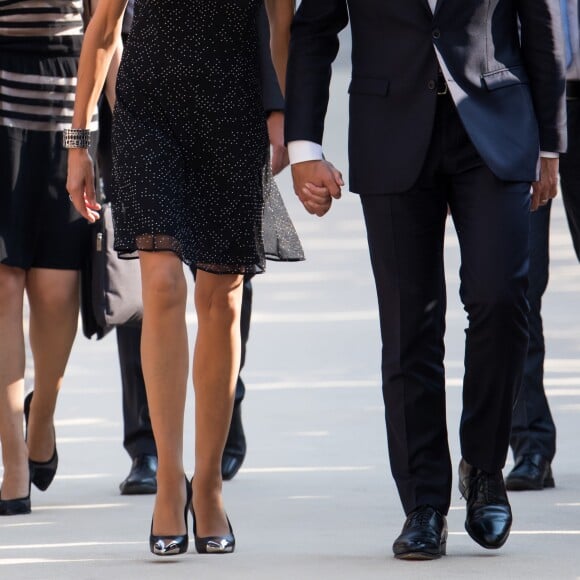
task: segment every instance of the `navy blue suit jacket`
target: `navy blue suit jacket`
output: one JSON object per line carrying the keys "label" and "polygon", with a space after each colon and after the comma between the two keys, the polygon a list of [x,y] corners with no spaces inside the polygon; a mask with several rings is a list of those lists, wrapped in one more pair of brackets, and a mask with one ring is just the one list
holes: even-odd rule
{"label": "navy blue suit jacket", "polygon": [[437,48],[455,83],[455,102],[464,127],[485,163],[501,180],[532,181],[537,178],[539,150],[562,152],[566,147],[565,114],[565,81],[561,18],[558,0],[439,0],[433,15],[426,0],[302,0],[293,23],[286,96],[286,139],[322,142],[331,66],[338,50],[338,34],[350,21],[352,37],[352,81],[350,85],[350,119],[349,134],[350,190],[367,194],[405,191],[413,185],[422,167],[431,137],[436,105]]}

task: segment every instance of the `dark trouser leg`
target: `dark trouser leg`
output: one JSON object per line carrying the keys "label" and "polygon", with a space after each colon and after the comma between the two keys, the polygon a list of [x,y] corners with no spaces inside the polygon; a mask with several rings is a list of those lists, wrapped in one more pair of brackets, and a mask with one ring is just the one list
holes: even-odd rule
{"label": "dark trouser leg", "polygon": [[445,514],[448,510],[451,490],[451,469],[446,430],[443,355],[445,299],[443,264],[443,239],[446,210],[449,203],[458,233],[462,255],[461,296],[468,315],[463,398],[464,406],[460,429],[462,452],[467,461],[480,470],[496,473],[503,467],[508,450],[514,394],[521,383],[528,339],[526,298],[528,265],[530,183],[509,183],[498,180],[484,164],[469,139],[448,96],[439,100],[432,140],[423,170],[412,190],[399,195],[361,196],[379,302],[383,348],[383,389],[391,466],[406,514],[422,504],[429,504]]}
{"label": "dark trouser leg", "polygon": [[150,420],[145,388],[141,365],[140,345],[141,335],[141,325],[130,326],[118,326],[116,330],[122,385],[124,432],[124,446],[130,456],[134,459],[141,455],[156,455],[156,448]]}
{"label": "dark trouser leg", "polygon": [[[253,296],[253,290],[250,276],[244,279],[241,316],[240,324],[241,330],[241,352],[240,373],[243,369],[245,363],[247,344],[249,337]],[[244,399],[245,393],[245,385],[240,375],[239,375],[236,383],[235,404],[239,404]]]}
{"label": "dark trouser leg", "polygon": [[463,410],[460,429],[462,455],[468,463],[486,472],[496,473],[504,466],[508,448],[514,399],[522,381],[524,363],[528,346],[527,293],[529,258],[529,183],[512,183],[499,181],[484,165],[453,177],[453,193],[450,200],[450,207],[457,230],[461,251],[461,283],[460,294],[468,316],[469,324],[466,334],[465,369],[463,392]]}
{"label": "dark trouser leg", "polygon": [[406,514],[423,504],[429,504],[445,514],[449,509],[451,482],[451,464],[448,447],[443,360],[444,355],[445,295],[443,264],[443,240],[447,206],[444,198],[430,190],[425,192],[420,190],[399,195],[362,195],[361,199],[366,225],[372,266],[377,290],[381,325],[383,394],[391,470]]}
{"label": "dark trouser leg", "polygon": [[544,389],[544,367],[545,347],[541,311],[542,297],[547,287],[549,274],[549,235],[551,203],[530,214],[530,263],[528,297],[530,308],[528,316],[530,340],[524,370],[524,377],[514,408],[510,443],[515,458],[528,454],[540,454],[551,462],[555,454],[556,431]]}
{"label": "dark trouser leg", "polygon": [[560,175],[562,194],[570,231],[577,257],[580,261],[580,165],[578,161],[580,154],[580,99],[567,100],[567,108],[568,148],[566,154],[561,155],[560,162]]}
{"label": "dark trouser leg", "polygon": [[241,354],[240,373],[237,380],[233,413],[229,431],[224,450],[224,456],[228,455],[243,459],[246,453],[246,441],[242,423],[241,408],[241,403],[245,395],[245,386],[241,374],[245,362],[247,343],[249,336],[252,306],[253,289],[252,291],[251,277],[244,280],[241,316]]}

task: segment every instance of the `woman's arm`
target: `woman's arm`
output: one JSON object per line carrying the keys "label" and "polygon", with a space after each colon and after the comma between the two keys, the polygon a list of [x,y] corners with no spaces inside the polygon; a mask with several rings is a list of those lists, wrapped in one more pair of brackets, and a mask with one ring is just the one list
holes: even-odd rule
{"label": "woman's arm", "polygon": [[[111,60],[108,70],[105,82],[104,91],[106,97],[111,111],[113,111],[115,102],[115,91],[117,74],[119,68],[123,50],[123,43],[119,40],[116,45],[116,48]],[[99,0],[89,0],[90,8],[90,17],[92,18],[96,11]]]}
{"label": "woman's arm", "polygon": [[72,128],[88,128],[106,79],[111,61],[121,40],[122,17],[128,0],[92,0],[91,4],[96,9],[90,21],[85,34],[80,58]]}
{"label": "woman's arm", "polygon": [[[122,17],[128,0],[100,0],[85,32],[79,64],[72,129],[88,129],[94,111],[105,82],[113,56],[121,42]],[[98,211],[100,207],[96,200],[94,166],[87,149],[83,148],[69,148],[67,187],[72,202],[79,213],[91,223],[99,219]]]}
{"label": "woman's arm", "polygon": [[290,27],[294,13],[295,4],[295,0],[265,0],[270,26],[270,34],[271,38],[270,43],[272,55],[272,59],[276,72],[282,93],[285,93],[286,70],[288,58],[290,35]]}

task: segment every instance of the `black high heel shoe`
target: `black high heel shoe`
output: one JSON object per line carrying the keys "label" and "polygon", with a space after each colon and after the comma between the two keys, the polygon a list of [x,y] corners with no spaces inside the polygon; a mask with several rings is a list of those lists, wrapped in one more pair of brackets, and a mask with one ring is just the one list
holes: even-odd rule
{"label": "black high heel shoe", "polygon": [[234,552],[235,546],[235,539],[232,527],[229,519],[226,514],[226,517],[229,529],[229,533],[224,536],[218,536],[198,537],[196,526],[196,518],[192,502],[190,506],[193,522],[193,531],[196,549],[199,554],[224,554]]}
{"label": "black high heel shoe", "polygon": [[[52,457],[48,461],[42,462],[33,461],[29,459],[29,466],[31,481],[39,490],[44,491],[49,487],[55,477],[58,465],[58,455],[56,445],[56,434],[55,437],[55,444]],[[24,414],[26,426],[26,438],[27,436],[28,424],[33,390],[25,397],[24,404]]]}
{"label": "black high heel shoe", "polygon": [[152,533],[153,529],[153,519],[151,523],[151,531],[149,539],[150,551],[157,556],[169,556],[178,555],[187,552],[189,543],[188,528],[188,524],[187,517],[192,495],[191,488],[187,479],[185,477],[186,491],[186,501],[184,511],[184,518],[186,530],[185,534],[179,535],[155,535]]}
{"label": "black high heel shoe", "polygon": [[31,513],[30,489],[31,485],[29,479],[29,488],[28,495],[25,497],[5,500],[1,499],[1,490],[0,493],[0,516],[22,515]]}

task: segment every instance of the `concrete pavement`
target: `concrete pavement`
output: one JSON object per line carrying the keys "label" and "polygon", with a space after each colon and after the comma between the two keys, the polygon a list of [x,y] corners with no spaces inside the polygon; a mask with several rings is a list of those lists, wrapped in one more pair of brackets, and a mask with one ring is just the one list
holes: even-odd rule
{"label": "concrete pavement", "polygon": [[[464,503],[454,489],[449,524],[448,556],[435,562],[400,562],[392,559],[391,546],[404,518],[388,469],[379,373],[380,348],[375,297],[358,198],[346,193],[323,221],[307,215],[295,202],[287,172],[279,181],[306,250],[308,261],[298,264],[270,264],[268,273],[255,280],[255,307],[245,375],[248,391],[243,409],[249,449],[244,467],[234,481],[225,484],[225,498],[238,543],[235,555],[220,557],[199,556],[191,546],[188,554],[171,560],[152,557],[147,544],[153,500],[151,496],[121,497],[117,487],[128,471],[130,461],[121,446],[122,430],[120,384],[114,334],[97,343],[78,336],[59,403],[56,428],[61,461],[57,478],[47,493],[32,490],[33,514],[0,520],[0,579],[78,579],[231,579],[241,580],[425,578],[564,579],[580,578],[580,455],[578,448],[580,413],[580,270],[573,254],[560,201],[554,204],[551,281],[544,308],[548,354],[545,383],[558,429],[558,453],[554,464],[555,490],[511,494],[515,521],[511,538],[503,549],[491,553],[473,543],[463,529]],[[458,251],[451,225],[446,239],[449,304],[447,340],[448,416],[452,454],[455,464],[459,463],[458,427],[465,318],[457,297]],[[346,172],[346,90],[348,78],[343,55],[335,74],[325,147],[328,158]],[[193,470],[193,400],[189,394],[186,424],[186,465],[189,476]],[[195,321],[190,300],[188,319],[193,337]]]}

